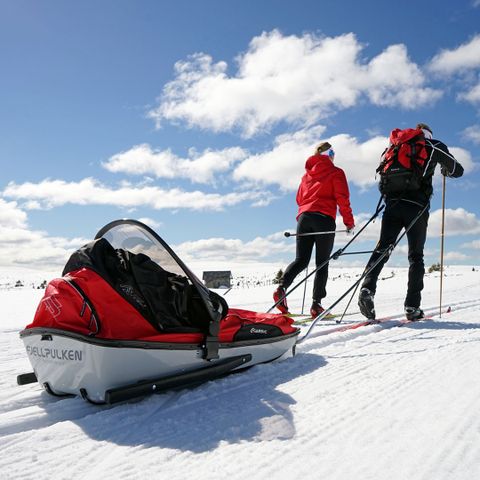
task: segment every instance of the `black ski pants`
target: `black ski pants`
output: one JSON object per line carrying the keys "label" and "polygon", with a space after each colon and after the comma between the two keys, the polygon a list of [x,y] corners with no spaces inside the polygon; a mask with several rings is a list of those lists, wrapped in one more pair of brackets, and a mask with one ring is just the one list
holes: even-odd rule
{"label": "black ski pants", "polygon": [[[424,286],[423,280],[425,271],[423,254],[426,237],[429,213],[427,208],[407,233],[409,266],[407,294],[405,300],[405,306],[419,307],[421,300],[421,292]],[[377,245],[366,266],[366,271],[378,260],[385,249],[394,244],[403,228],[407,228],[424,207],[414,203],[400,200],[387,201],[382,220],[380,238]],[[387,254],[379,263],[364,279],[362,288],[366,288],[375,293],[379,275],[389,256]]]}
{"label": "black ski pants", "polygon": [[[286,290],[291,285],[297,275],[309,265],[314,244],[316,254],[315,258],[317,267],[327,260],[330,256],[334,243],[335,234],[299,236],[296,237],[296,258],[286,269],[281,284]],[[300,215],[297,224],[297,234],[317,232],[335,231],[336,225],[334,219],[330,216],[315,212],[305,212]],[[328,277],[328,262],[324,267],[318,270],[315,275],[313,293],[313,300],[320,303],[322,299],[326,296],[326,285]]]}

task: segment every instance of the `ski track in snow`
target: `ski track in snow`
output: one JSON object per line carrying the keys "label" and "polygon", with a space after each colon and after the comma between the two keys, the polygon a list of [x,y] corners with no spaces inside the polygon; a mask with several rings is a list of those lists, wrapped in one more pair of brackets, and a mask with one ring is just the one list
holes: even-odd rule
{"label": "ski track in snow", "polygon": [[[170,392],[114,407],[93,406],[78,398],[60,399],[49,395],[37,384],[16,386],[16,375],[31,370],[18,332],[32,319],[41,292],[32,290],[0,291],[0,297],[6,317],[0,327],[0,471],[6,479],[141,478],[196,479],[298,478],[420,480],[472,480],[480,478],[480,381],[480,272],[472,272],[466,267],[450,267],[444,281],[444,305],[452,305],[452,312],[423,322],[411,323],[398,327],[391,324],[370,326],[317,337],[316,332],[332,328],[332,324],[315,326],[311,338],[298,346],[295,357],[253,368],[203,385],[194,389]],[[380,283],[376,300],[378,316],[388,316],[400,312],[407,272],[399,268],[396,277]],[[226,298],[232,306],[264,311],[270,307],[271,286],[231,291]],[[423,305],[432,308],[438,303],[438,276],[427,276]],[[352,280],[329,283],[329,295],[333,299],[350,285]],[[292,311],[300,311],[303,290],[290,300]]]}

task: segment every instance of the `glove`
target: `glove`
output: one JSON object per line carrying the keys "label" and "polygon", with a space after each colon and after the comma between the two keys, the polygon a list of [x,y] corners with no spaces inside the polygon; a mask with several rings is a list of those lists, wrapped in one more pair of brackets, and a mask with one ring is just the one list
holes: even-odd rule
{"label": "glove", "polygon": [[441,174],[446,177],[450,177],[450,174],[448,170],[445,166],[441,166]]}
{"label": "glove", "polygon": [[346,231],[347,235],[352,234],[353,234],[353,231],[355,226],[353,224],[352,226],[348,226],[346,227]]}

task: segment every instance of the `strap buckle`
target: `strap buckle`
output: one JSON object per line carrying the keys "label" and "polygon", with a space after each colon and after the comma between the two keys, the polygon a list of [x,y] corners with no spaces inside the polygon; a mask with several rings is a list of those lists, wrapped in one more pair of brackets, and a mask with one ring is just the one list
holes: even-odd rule
{"label": "strap buckle", "polygon": [[220,358],[219,357],[218,353],[219,351],[219,346],[218,337],[216,336],[207,335],[204,343],[202,346],[203,350],[203,354],[202,358],[208,361]]}

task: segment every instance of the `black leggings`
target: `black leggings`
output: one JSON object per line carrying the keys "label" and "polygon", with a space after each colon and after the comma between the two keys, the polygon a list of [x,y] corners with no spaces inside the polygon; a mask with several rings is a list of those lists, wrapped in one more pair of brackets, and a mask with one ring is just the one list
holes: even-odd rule
{"label": "black leggings", "polygon": [[[335,234],[320,235],[296,236],[296,258],[286,269],[281,284],[286,290],[291,285],[297,275],[309,265],[314,243],[316,248],[316,254],[315,258],[317,267],[324,262],[330,257],[333,247]],[[320,213],[312,212],[306,212],[300,215],[297,225],[297,234],[315,232],[335,231],[336,226],[335,221],[332,217]],[[326,285],[328,277],[328,262],[324,267],[318,270],[315,275],[313,293],[313,300],[320,303],[322,299],[326,296]]]}
{"label": "black leggings", "polygon": [[[421,292],[424,286],[423,280],[425,271],[424,266],[424,257],[423,253],[426,237],[429,214],[427,209],[407,233],[409,269],[408,276],[408,286],[404,306],[419,307],[421,300]],[[374,252],[371,256],[366,267],[367,270],[376,262],[384,250],[396,241],[402,229],[408,227],[419,213],[422,207],[406,201],[390,201],[387,205],[383,214],[380,237]],[[388,259],[388,254],[383,259],[364,279],[362,286],[375,293],[378,277],[384,265]]]}

